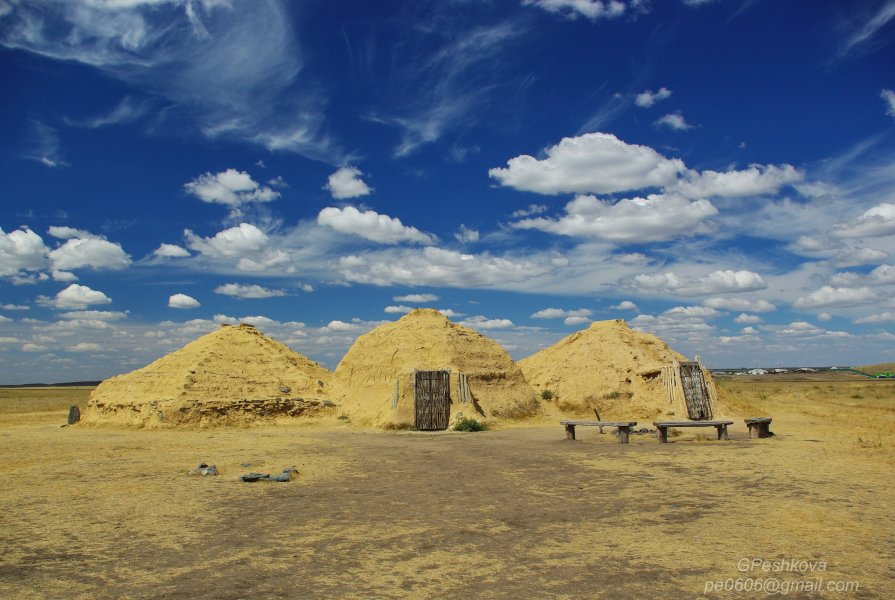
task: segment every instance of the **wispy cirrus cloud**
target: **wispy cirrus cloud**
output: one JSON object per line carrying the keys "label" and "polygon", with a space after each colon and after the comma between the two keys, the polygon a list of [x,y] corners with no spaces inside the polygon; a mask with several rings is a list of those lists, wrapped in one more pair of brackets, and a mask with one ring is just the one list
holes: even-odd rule
{"label": "wispy cirrus cloud", "polygon": [[[147,94],[165,98],[176,118],[188,122],[205,137],[229,137],[260,144],[272,150],[284,150],[323,160],[341,160],[340,152],[323,130],[325,98],[316,86],[299,78],[303,65],[303,54],[287,14],[287,4],[278,0],[248,3],[138,0],[115,2],[35,0],[27,3],[15,3],[0,19],[0,45],[53,59],[86,64]],[[140,107],[125,101],[108,115],[85,121],[85,126],[99,126],[134,118]]]}

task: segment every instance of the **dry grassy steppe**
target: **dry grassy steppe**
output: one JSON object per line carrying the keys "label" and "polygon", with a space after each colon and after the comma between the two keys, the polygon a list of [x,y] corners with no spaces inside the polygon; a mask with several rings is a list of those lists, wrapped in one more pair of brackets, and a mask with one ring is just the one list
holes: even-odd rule
{"label": "dry grassy steppe", "polygon": [[[634,436],[627,447],[589,428],[580,428],[578,441],[566,441],[560,425],[550,421],[474,434],[362,431],[333,419],[304,426],[162,430],[78,426],[62,428],[70,403],[84,404],[89,388],[0,390],[0,473],[5,483],[0,494],[0,596],[7,598],[371,598],[462,598],[763,597],[759,592],[705,592],[707,582],[776,578],[781,585],[856,582],[858,593],[827,591],[825,597],[889,598],[895,575],[895,532],[890,519],[895,497],[890,481],[895,463],[895,382],[862,380],[800,381],[719,379],[717,383],[728,412],[742,416],[773,416],[773,439],[749,440],[741,419],[731,428],[731,441],[708,440],[697,430],[687,430],[662,446],[651,436]],[[754,559],[823,562],[824,572],[742,570],[737,566]],[[236,477],[248,471],[274,472],[294,463],[300,475],[291,483],[242,484]],[[190,477],[186,472],[202,460],[219,466],[219,477]],[[790,597],[817,596],[792,589]]]}

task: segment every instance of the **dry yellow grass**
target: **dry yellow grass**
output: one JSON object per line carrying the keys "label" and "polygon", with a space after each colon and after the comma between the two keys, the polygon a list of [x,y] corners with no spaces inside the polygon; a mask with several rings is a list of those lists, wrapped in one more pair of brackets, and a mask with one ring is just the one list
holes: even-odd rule
{"label": "dry yellow grass", "polygon": [[[773,416],[774,438],[749,441],[741,419],[731,429],[731,441],[700,440],[699,430],[689,430],[662,446],[650,436],[634,436],[627,447],[591,428],[580,428],[578,442],[566,441],[559,423],[470,434],[362,431],[327,423],[303,427],[157,431],[77,426],[62,428],[69,400],[60,398],[59,409],[21,421],[16,414],[0,414],[0,475],[6,483],[0,492],[0,548],[0,596],[14,598],[180,597],[499,598],[700,597],[708,582],[774,578],[785,585],[806,584],[820,576],[825,582],[857,582],[860,598],[890,598],[895,532],[889,522],[895,495],[890,484],[895,454],[895,413],[891,404],[895,382],[753,382],[721,379],[717,384],[731,412],[744,416]],[[822,573],[740,571],[737,564],[757,558],[825,562]],[[246,470],[270,472],[298,464],[300,477],[288,484],[242,484],[235,477]],[[197,479],[186,474],[199,461],[216,463],[221,476]],[[707,597],[760,597],[764,594],[709,593]]]}

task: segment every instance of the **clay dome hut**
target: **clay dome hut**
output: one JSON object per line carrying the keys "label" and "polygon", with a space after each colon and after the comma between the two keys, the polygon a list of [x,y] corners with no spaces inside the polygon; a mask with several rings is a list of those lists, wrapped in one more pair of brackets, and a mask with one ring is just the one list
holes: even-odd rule
{"label": "clay dome hut", "polygon": [[263,334],[250,325],[243,324],[236,326],[225,325],[140,369],[105,380],[91,393],[82,421],[88,423],[104,423],[152,427],[177,426],[243,425],[258,421],[311,415],[322,408],[331,373],[323,367]]}
{"label": "clay dome hut", "polygon": [[435,309],[415,309],[395,322],[384,324],[359,337],[348,351],[334,372],[332,398],[353,424],[386,428],[446,429],[459,416],[490,422],[508,419],[523,419],[541,412],[541,404],[519,368],[499,344],[471,329],[452,322]]}
{"label": "clay dome hut", "polygon": [[717,394],[710,373],[698,361],[692,362],[671,348],[657,336],[631,329],[623,319],[594,322],[587,328],[569,335],[555,344],[519,361],[519,365],[528,380],[538,393],[553,397],[558,408],[566,415],[594,417],[594,408],[604,420],[648,418],[671,415],[676,419],[711,419]]}

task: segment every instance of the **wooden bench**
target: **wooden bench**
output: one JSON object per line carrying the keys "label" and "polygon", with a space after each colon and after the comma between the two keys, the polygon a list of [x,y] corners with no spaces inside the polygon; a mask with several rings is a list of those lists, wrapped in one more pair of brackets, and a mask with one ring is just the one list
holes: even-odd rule
{"label": "wooden bench", "polygon": [[763,438],[770,437],[772,434],[769,429],[772,419],[770,418],[749,418],[745,420],[745,424],[748,426],[750,439],[757,438]]}
{"label": "wooden bench", "polygon": [[571,440],[575,440],[575,426],[593,426],[600,427],[602,432],[602,427],[616,427],[619,442],[624,444],[629,443],[629,436],[631,427],[636,425],[637,421],[617,422],[593,421],[577,421],[567,420],[560,423],[565,426],[566,438]]}
{"label": "wooden bench", "polygon": [[652,422],[657,429],[657,438],[660,443],[667,443],[668,439],[667,432],[669,428],[696,427],[716,427],[718,434],[718,439],[728,439],[727,425],[733,425],[733,421],[688,421],[674,422],[669,421],[665,422]]}

